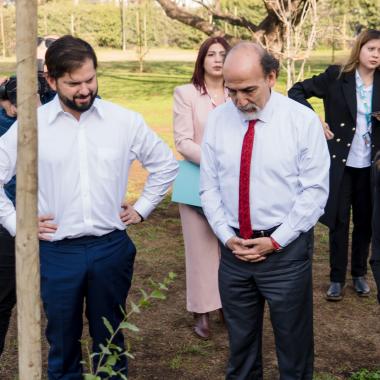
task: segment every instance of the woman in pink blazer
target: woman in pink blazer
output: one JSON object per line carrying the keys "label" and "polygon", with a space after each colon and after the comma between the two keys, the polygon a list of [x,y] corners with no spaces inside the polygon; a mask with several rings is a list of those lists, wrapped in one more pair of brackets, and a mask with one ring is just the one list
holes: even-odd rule
{"label": "woman in pink blazer", "polygon": [[[204,41],[199,50],[191,83],[177,87],[174,92],[174,133],[176,149],[187,160],[199,165],[201,154],[200,146],[208,114],[213,109],[227,100],[228,96],[222,74],[222,67],[226,53],[230,47],[223,37],[212,37]],[[214,235],[205,217],[193,207],[181,203],[179,207],[185,246],[186,270],[187,302],[187,310],[194,313],[195,320],[194,331],[200,338],[208,339],[210,334],[209,323],[209,312],[216,310],[221,310],[221,304],[218,287],[219,248],[217,239]]]}

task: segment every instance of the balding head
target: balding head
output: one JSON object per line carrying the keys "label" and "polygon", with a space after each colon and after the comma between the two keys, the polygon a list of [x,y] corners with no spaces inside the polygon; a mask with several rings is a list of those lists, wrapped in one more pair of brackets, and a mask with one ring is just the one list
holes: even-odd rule
{"label": "balding head", "polygon": [[278,71],[278,62],[259,45],[251,42],[242,42],[233,47],[228,54],[225,61],[223,71],[226,86],[229,90],[231,98],[238,109],[246,113],[253,114],[263,108],[269,99],[271,89],[275,84]]}
{"label": "balding head", "polygon": [[271,55],[260,45],[256,43],[252,42],[241,42],[233,47],[229,52],[225,60],[224,69],[228,70],[232,67],[237,66],[241,72],[245,69],[249,69],[250,66],[259,64],[265,76],[269,75],[272,72],[274,72],[277,78],[279,71],[279,64],[278,60]]}

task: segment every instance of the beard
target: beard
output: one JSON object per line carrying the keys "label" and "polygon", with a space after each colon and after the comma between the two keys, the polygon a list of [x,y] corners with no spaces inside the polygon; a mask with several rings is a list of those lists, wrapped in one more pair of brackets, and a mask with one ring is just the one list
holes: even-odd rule
{"label": "beard", "polygon": [[238,109],[242,114],[246,120],[252,120],[257,119],[257,113],[261,111],[261,108],[254,103],[250,103],[243,107],[240,107],[236,106]]}
{"label": "beard", "polygon": [[[57,91],[60,101],[68,108],[74,111],[81,113],[88,111],[92,106],[97,96],[98,90],[97,92],[97,88],[96,91],[91,91],[88,96],[77,95],[72,98],[74,99],[70,99],[63,95],[59,90]],[[89,97],[90,98],[88,102],[89,103],[78,104],[74,101],[77,99],[85,99]]]}

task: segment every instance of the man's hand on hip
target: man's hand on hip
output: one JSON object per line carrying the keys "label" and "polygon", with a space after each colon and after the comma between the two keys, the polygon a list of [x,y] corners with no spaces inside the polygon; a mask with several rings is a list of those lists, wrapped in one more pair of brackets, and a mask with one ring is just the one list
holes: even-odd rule
{"label": "man's hand on hip", "polygon": [[126,202],[124,202],[121,207],[123,208],[123,210],[120,214],[120,217],[122,221],[125,225],[136,224],[141,223],[142,219],[138,212],[131,205]]}
{"label": "man's hand on hip", "polygon": [[41,240],[45,240],[50,241],[51,239],[51,234],[55,233],[58,227],[58,225],[50,221],[54,220],[54,216],[50,215],[41,215],[39,217],[38,234],[38,238]]}
{"label": "man's hand on hip", "polygon": [[267,255],[273,251],[273,247],[271,239],[268,237],[259,237],[261,238],[249,239],[241,239],[242,241],[241,246],[236,249],[232,250],[236,257],[244,261],[255,262],[259,262],[265,260]]}

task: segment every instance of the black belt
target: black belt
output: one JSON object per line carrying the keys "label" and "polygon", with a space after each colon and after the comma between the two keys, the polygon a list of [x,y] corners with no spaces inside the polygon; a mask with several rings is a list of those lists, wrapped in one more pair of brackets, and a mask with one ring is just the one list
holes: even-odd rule
{"label": "black belt", "polygon": [[[250,238],[250,239],[264,237],[268,237],[280,226],[275,226],[275,227],[265,230],[252,230],[252,234]],[[237,235],[240,236],[240,230],[236,228],[233,228]]]}

